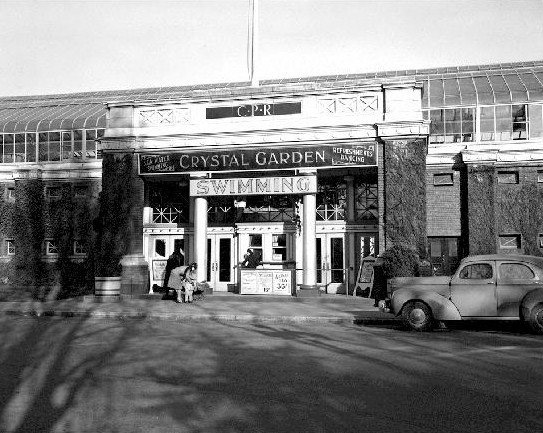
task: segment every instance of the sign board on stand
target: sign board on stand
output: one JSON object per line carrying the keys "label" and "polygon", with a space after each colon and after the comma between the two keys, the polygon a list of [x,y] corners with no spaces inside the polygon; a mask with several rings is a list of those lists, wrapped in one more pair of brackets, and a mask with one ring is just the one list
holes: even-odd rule
{"label": "sign board on stand", "polygon": [[167,266],[167,260],[153,260],[152,264],[153,278],[154,281],[163,281],[165,276],[166,264]]}
{"label": "sign board on stand", "polygon": [[239,282],[240,286],[240,294],[277,295],[292,295],[292,283],[293,279],[291,270],[259,269],[241,269]]}
{"label": "sign board on stand", "polygon": [[[372,256],[368,256],[363,258],[361,262],[355,287],[353,291],[353,296],[356,296],[357,290],[360,289],[364,297],[371,297],[372,292],[373,288],[374,278],[374,266],[376,259]],[[367,296],[364,295],[367,289]]]}

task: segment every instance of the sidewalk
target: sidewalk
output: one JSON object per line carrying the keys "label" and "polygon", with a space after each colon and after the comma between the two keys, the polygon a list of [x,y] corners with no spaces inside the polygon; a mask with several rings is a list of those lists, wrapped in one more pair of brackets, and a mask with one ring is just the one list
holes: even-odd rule
{"label": "sidewalk", "polygon": [[190,304],[178,304],[172,301],[161,299],[161,295],[143,295],[139,297],[123,296],[120,302],[95,302],[94,296],[88,296],[58,301],[38,302],[0,302],[0,314],[46,316],[74,317],[154,319],[180,321],[202,321],[209,320],[220,321],[294,323],[315,322],[369,324],[395,324],[399,320],[390,314],[383,313],[373,306],[374,300],[365,298],[340,295],[322,295],[316,298],[302,298],[275,296],[237,295],[226,293],[216,293]]}

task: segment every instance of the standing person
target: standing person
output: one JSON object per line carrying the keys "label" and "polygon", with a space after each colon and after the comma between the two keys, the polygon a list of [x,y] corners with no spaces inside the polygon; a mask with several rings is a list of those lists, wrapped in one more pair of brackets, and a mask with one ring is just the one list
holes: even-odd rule
{"label": "standing person", "polygon": [[193,294],[196,288],[197,280],[197,274],[196,270],[197,268],[197,264],[193,262],[187,268],[184,272],[184,280],[183,284],[185,296],[185,302],[192,303],[193,299]]}
{"label": "standing person", "polygon": [[257,250],[256,252],[252,249],[248,249],[246,254],[244,255],[244,259],[242,263],[242,267],[249,268],[256,268],[260,263],[260,254]]}
{"label": "standing person", "polygon": [[184,265],[185,260],[185,256],[183,251],[180,247],[172,253],[167,260],[164,279],[163,283],[163,287],[167,293],[170,281],[171,273],[173,269]]}

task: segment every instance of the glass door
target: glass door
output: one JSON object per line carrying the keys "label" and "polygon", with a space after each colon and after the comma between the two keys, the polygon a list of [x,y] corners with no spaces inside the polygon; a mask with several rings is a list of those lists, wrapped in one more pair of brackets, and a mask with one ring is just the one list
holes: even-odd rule
{"label": "glass door", "polygon": [[174,254],[178,264],[183,265],[188,264],[188,258],[186,254],[186,248],[187,244],[183,235],[172,235],[166,234],[162,235],[161,234],[149,236],[149,252],[148,256],[150,265],[151,283],[151,288],[153,285],[164,286],[164,281],[168,259]]}
{"label": "glass door", "polygon": [[207,252],[207,280],[213,289],[217,291],[228,291],[228,284],[234,283],[234,240],[232,235],[225,234],[208,237]]}
{"label": "glass door", "polygon": [[318,234],[316,239],[317,261],[317,284],[322,285],[325,289],[325,293],[336,293],[339,287],[345,283],[345,269],[344,236],[335,234]]}

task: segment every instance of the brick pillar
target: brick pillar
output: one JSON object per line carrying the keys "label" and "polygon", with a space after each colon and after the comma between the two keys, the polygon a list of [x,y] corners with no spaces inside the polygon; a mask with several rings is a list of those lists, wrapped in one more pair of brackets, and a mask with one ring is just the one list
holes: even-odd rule
{"label": "brick pillar", "polygon": [[136,153],[118,153],[112,154],[104,153],[103,162],[103,175],[101,205],[100,213],[101,217],[100,265],[97,274],[107,272],[111,275],[96,275],[100,276],[122,276],[121,294],[129,294],[133,295],[147,293],[149,289],[149,270],[143,254],[143,214],[145,202],[144,191],[144,182],[138,175],[138,162]]}
{"label": "brick pillar", "polygon": [[422,257],[426,255],[427,234],[426,225],[426,160],[427,148],[425,139],[410,138],[400,139],[384,139],[383,172],[383,183],[385,244],[387,249],[396,244],[401,244],[415,248]]}

